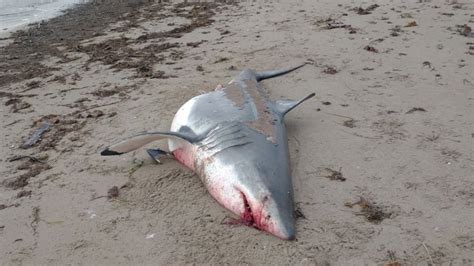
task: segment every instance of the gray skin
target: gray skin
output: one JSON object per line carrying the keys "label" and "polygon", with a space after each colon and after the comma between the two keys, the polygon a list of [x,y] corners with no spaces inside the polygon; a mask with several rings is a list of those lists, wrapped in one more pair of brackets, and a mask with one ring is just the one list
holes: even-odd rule
{"label": "gray skin", "polygon": [[[295,239],[293,191],[286,131],[283,119],[286,113],[315,94],[312,94],[299,101],[286,100],[273,102],[269,100],[259,81],[288,73],[302,66],[286,70],[262,72],[258,73],[248,69],[241,72],[226,86],[215,91],[194,97],[182,106],[175,116],[171,128],[171,132],[152,132],[142,134],[132,139],[107,148],[101,155],[115,155],[132,150],[151,141],[165,137],[169,138],[169,146],[176,159],[193,170],[198,174],[212,196],[222,205],[240,217],[243,224],[268,232],[280,238],[290,240]],[[148,137],[157,135],[156,139]]]}

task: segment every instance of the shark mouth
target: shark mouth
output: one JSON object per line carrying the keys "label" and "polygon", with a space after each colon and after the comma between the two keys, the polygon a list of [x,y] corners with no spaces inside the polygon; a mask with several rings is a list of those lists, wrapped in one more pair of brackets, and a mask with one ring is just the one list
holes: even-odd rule
{"label": "shark mouth", "polygon": [[255,217],[247,198],[243,192],[240,192],[241,194],[244,205],[244,211],[242,215],[241,220],[242,224],[246,225],[247,226],[252,227],[256,229],[261,230],[258,225],[256,221]]}
{"label": "shark mouth", "polygon": [[295,239],[294,232],[287,232],[283,226],[278,226],[277,221],[265,209],[268,205],[270,199],[269,196],[264,196],[261,201],[252,201],[253,198],[248,196],[243,192],[239,189],[236,189],[240,196],[241,201],[237,204],[241,204],[239,210],[239,214],[240,218],[236,219],[228,217],[224,219],[221,223],[229,225],[242,225],[256,229],[260,231],[265,231],[282,239],[289,240]]}
{"label": "shark mouth", "polygon": [[[244,206],[244,211],[241,217],[241,223],[245,225],[256,229],[271,232],[269,231],[271,228],[270,215],[264,216],[263,210],[266,203],[268,199],[268,195],[264,197],[262,202],[257,204],[256,206],[250,204],[248,199],[246,195],[241,191],[239,191],[241,195]],[[253,210],[252,207],[253,206]]]}

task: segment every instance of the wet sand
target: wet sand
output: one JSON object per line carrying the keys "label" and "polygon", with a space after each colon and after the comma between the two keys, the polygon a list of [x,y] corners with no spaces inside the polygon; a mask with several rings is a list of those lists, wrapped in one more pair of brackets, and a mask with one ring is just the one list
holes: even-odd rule
{"label": "wet sand", "polygon": [[77,3],[84,3],[88,0],[2,0],[0,3],[0,38],[7,36],[11,33],[16,31],[32,23],[38,23],[44,20],[47,20],[53,17],[60,15],[62,10],[73,7]]}
{"label": "wet sand", "polygon": [[[2,264],[222,264],[389,264],[440,263],[471,264],[474,246],[474,197],[473,162],[474,40],[472,32],[474,4],[468,1],[419,1],[412,3],[382,1],[358,4],[337,1],[265,2],[178,4],[131,1],[103,1],[82,5],[58,17],[0,41],[0,62],[1,132],[3,136],[0,165],[0,260]],[[217,84],[225,84],[244,67],[262,70],[291,66],[308,61],[307,66],[284,77],[263,81],[271,99],[298,99],[314,91],[318,96],[286,116],[297,212],[297,241],[287,242],[246,226],[230,226],[221,222],[232,215],[211,198],[196,175],[170,158],[157,165],[141,150],[115,158],[98,156],[102,148],[129,135],[146,130],[168,130],[175,111],[191,97],[213,90]],[[50,126],[31,147],[23,144],[46,122]]]}

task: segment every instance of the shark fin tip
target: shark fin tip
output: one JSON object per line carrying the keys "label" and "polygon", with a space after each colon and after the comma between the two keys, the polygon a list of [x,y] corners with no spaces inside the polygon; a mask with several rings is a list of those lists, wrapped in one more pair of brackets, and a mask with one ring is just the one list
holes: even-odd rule
{"label": "shark fin tip", "polygon": [[121,155],[122,153],[111,150],[108,148],[107,148],[101,152],[100,155],[103,156],[108,156]]}

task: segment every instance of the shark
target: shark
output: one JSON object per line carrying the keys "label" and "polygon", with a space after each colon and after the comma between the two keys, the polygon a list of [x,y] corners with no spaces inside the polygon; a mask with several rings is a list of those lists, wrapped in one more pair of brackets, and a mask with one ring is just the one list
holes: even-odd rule
{"label": "shark", "polygon": [[168,142],[168,151],[157,149],[146,150],[152,158],[159,161],[159,157],[169,153],[178,161],[196,173],[200,178],[210,194],[218,203],[239,217],[240,223],[269,233],[283,240],[294,240],[296,236],[294,210],[294,200],[287,135],[284,120],[285,115],[299,105],[316,94],[312,93],[299,100],[270,100],[262,84],[263,80],[280,76],[291,72],[306,65],[302,64],[291,68],[258,72],[246,68],[225,85],[218,85],[216,89],[210,92],[193,97],[180,107],[174,117],[169,131],[157,131],[143,132],[107,147],[100,154],[104,156],[119,155],[132,151],[155,141],[164,140]]}

